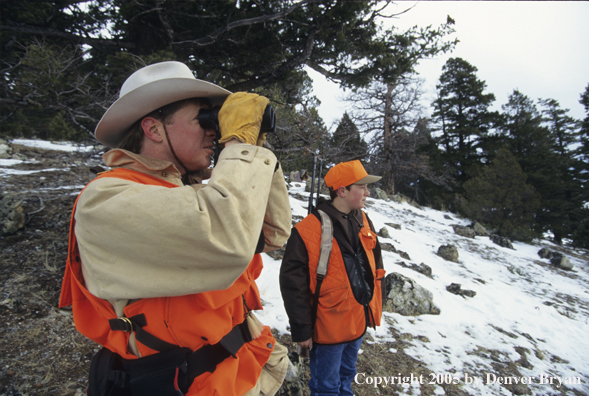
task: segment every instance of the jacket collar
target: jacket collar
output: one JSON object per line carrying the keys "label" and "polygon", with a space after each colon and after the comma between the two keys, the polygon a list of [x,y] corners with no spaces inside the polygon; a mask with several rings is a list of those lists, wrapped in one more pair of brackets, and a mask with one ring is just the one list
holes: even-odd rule
{"label": "jacket collar", "polygon": [[122,167],[144,173],[179,185],[183,184],[181,180],[181,173],[171,162],[135,153],[122,149],[113,149],[103,155],[103,159],[106,165],[113,168]]}
{"label": "jacket collar", "polygon": [[354,210],[347,214],[341,212],[332,205],[332,201],[328,201],[322,198],[320,198],[317,208],[322,210],[328,214],[332,220],[333,223],[334,235],[342,252],[347,252],[354,255],[360,244],[358,235],[363,227],[363,217],[360,209]]}
{"label": "jacket collar", "polygon": [[325,200],[323,197],[321,197],[318,204],[317,209],[321,209],[331,217],[334,223],[348,222],[348,218],[351,218],[353,222],[361,228],[363,227],[363,218],[361,210],[357,209],[353,210],[347,214],[341,212],[333,206],[332,201]]}

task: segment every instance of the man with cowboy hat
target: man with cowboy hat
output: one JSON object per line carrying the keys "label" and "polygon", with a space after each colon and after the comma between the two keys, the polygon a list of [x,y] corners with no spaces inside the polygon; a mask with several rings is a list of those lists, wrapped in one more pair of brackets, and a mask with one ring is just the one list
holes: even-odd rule
{"label": "man with cowboy hat", "polygon": [[[323,180],[330,191],[331,202],[321,198],[316,209],[294,227],[288,241],[280,272],[280,285],[284,303],[290,322],[292,340],[298,343],[303,350],[310,349],[310,363],[311,377],[309,384],[311,395],[352,395],[351,383],[356,373],[356,363],[359,349],[366,329],[380,324],[382,309],[382,297],[381,282],[385,274],[380,247],[372,222],[362,210],[366,199],[370,195],[367,185],[378,181],[381,177],[368,175],[359,160],[338,164],[330,169]],[[326,230],[332,230],[332,234],[328,231],[327,238],[321,237]]]}
{"label": "man with cowboy hat", "polygon": [[[196,79],[187,66],[178,62],[160,62],[135,71],[123,84],[119,98],[106,112],[96,127],[95,139],[112,149],[102,157],[111,170],[100,174],[84,188],[77,200],[72,214],[69,251],[59,307],[72,305],[75,326],[80,332],[105,347],[92,359],[88,395],[259,395],[273,395],[281,385],[289,363],[285,348],[276,342],[269,329],[258,323],[251,311],[262,307],[255,281],[262,269],[260,253],[280,248],[288,237],[291,224],[290,204],[281,167],[271,151],[262,147],[263,137],[258,136],[263,113],[269,101],[265,97],[241,92],[232,94],[219,86]],[[213,171],[209,169],[216,131],[203,128],[198,121],[199,110],[223,104],[218,116],[221,143],[225,146]],[[202,180],[210,177],[204,186]]]}

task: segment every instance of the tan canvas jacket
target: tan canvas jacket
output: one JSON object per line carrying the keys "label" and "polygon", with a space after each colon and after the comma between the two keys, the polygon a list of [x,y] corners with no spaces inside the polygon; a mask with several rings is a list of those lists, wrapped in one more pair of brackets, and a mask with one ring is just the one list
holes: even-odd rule
{"label": "tan canvas jacket", "polygon": [[136,170],[181,186],[173,188],[139,184],[116,178],[102,178],[91,183],[80,196],[75,216],[75,229],[83,265],[83,273],[87,289],[96,296],[110,301],[119,312],[129,299],[185,295],[228,288],[246,268],[252,258],[262,229],[264,233],[267,251],[280,248],[289,237],[291,226],[291,212],[284,176],[275,156],[270,150],[247,144],[235,144],[223,150],[207,184],[183,186],[177,169],[169,162],[139,155],[118,149],[110,151],[104,155],[105,165]]}

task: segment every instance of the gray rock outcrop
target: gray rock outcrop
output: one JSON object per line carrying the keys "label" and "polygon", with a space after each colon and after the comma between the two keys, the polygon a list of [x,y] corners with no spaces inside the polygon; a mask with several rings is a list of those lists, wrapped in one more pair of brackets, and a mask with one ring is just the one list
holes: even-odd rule
{"label": "gray rock outcrop", "polygon": [[301,176],[299,171],[292,171],[289,176],[290,182],[301,182]]}
{"label": "gray rock outcrop", "polygon": [[368,190],[370,191],[370,195],[371,197],[377,199],[386,200],[389,198],[388,197],[385,191],[379,188],[375,188]]}
{"label": "gray rock outcrop", "polygon": [[443,245],[438,248],[437,255],[441,257],[445,260],[454,262],[458,262],[459,255],[458,252],[457,247],[453,245]]}
{"label": "gray rock outcrop", "polygon": [[5,140],[1,139],[0,140],[0,159],[8,159],[12,158],[12,152],[13,152],[12,148]]}
{"label": "gray rock outcrop", "polygon": [[383,238],[387,238],[391,239],[390,234],[387,228],[386,227],[382,227],[378,233],[378,236]]}
{"label": "gray rock outcrop", "polygon": [[459,225],[452,225],[454,232],[458,235],[470,238],[475,238],[476,234],[473,228],[468,227]]}
{"label": "gray rock outcrop", "polygon": [[403,229],[402,228],[400,224],[392,223],[386,223],[384,224],[392,228],[399,230]]}
{"label": "gray rock outcrop", "polygon": [[384,311],[398,313],[405,316],[415,316],[425,314],[440,314],[440,309],[433,304],[433,296],[431,292],[417,284],[413,279],[406,277],[398,273],[391,273],[385,277],[386,298],[383,307]]}
{"label": "gray rock outcrop", "polygon": [[19,229],[23,228],[25,224],[26,216],[22,207],[22,200],[10,194],[0,194],[0,227],[3,235],[15,234]]}
{"label": "gray rock outcrop", "polygon": [[489,232],[479,223],[478,222],[474,222],[471,226],[471,227],[474,231],[476,236],[489,236]]}
{"label": "gray rock outcrop", "polygon": [[[324,180],[322,179],[319,181],[321,182],[320,187],[320,194],[327,195],[329,195],[329,190],[325,184]],[[312,178],[308,178],[306,181],[306,184],[305,191],[310,193],[311,189]],[[315,186],[315,193],[316,193],[319,180],[317,177],[315,180],[314,188]]]}
{"label": "gray rock outcrop", "polygon": [[476,294],[476,292],[471,290],[465,290],[461,288],[461,284],[453,283],[450,284],[450,285],[446,287],[446,290],[451,293],[465,297],[474,297]]}
{"label": "gray rock outcrop", "polygon": [[493,234],[494,235],[490,235],[490,238],[492,242],[502,247],[503,247],[515,250],[509,238]]}

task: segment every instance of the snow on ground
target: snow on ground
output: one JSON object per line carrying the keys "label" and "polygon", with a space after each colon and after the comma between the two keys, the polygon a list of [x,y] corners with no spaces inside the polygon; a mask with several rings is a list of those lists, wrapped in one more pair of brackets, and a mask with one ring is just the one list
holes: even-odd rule
{"label": "snow on ground", "polygon": [[[589,394],[589,341],[589,263],[578,256],[568,256],[574,266],[573,271],[559,270],[536,254],[542,246],[552,247],[545,240],[534,244],[514,243],[514,250],[494,245],[488,237],[465,238],[454,234],[451,224],[469,225],[469,221],[435,210],[368,198],[366,210],[377,231],[386,226],[392,238],[380,238],[380,242],[387,242],[410,255],[411,260],[403,259],[396,253],[382,251],[386,273],[398,272],[415,280],[434,295],[433,301],[442,314],[410,317],[386,313],[383,326],[367,332],[377,342],[392,340],[390,325],[401,333],[408,333],[414,336],[406,353],[419,360],[440,377],[436,381],[448,379],[464,384],[464,390],[473,395],[510,395],[498,382],[507,378],[493,378],[490,356],[512,362],[521,359],[516,347],[526,349],[530,369],[518,366],[521,375],[531,378],[530,388],[535,396],[554,394],[548,383],[561,381],[581,394]],[[264,270],[258,281],[265,309],[257,313],[261,321],[284,334],[288,333],[288,320],[281,297],[278,278],[280,263],[264,253]],[[294,198],[295,193],[307,198],[303,182],[290,185],[292,216],[307,216],[307,203]],[[85,150],[75,145],[16,139],[12,143],[67,151]],[[438,246],[454,243],[459,249],[459,263],[445,261],[436,254]],[[433,269],[433,279],[395,264],[401,260],[415,264],[425,263]],[[458,282],[464,289],[477,291],[474,298],[466,298],[449,293],[445,287]],[[0,174],[14,172],[10,168],[16,160],[0,160]],[[419,394],[419,387],[413,384],[405,389],[412,394]],[[387,227],[386,223],[401,224],[402,230]],[[442,387],[436,387],[436,394],[444,395]],[[399,374],[389,373],[392,378]]]}
{"label": "snow on ground", "polygon": [[[430,209],[369,198],[366,210],[377,231],[389,223],[402,224],[401,231],[389,226],[390,239],[380,238],[381,242],[392,243],[397,249],[408,253],[412,260],[403,259],[396,253],[382,251],[386,273],[397,272],[416,280],[418,284],[432,292],[435,305],[441,310],[441,314],[410,317],[387,313],[384,325],[368,332],[378,342],[392,339],[388,326],[394,326],[399,332],[413,334],[412,347],[404,351],[424,363],[433,372],[464,384],[464,390],[473,395],[511,395],[497,383],[503,378],[495,377],[490,354],[498,354],[507,362],[521,359],[516,347],[526,348],[531,370],[517,366],[523,376],[532,378],[530,386],[535,395],[553,394],[553,389],[546,384],[551,380],[557,385],[559,378],[570,388],[589,395],[589,341],[589,262],[569,255],[574,267],[573,271],[559,270],[538,256],[539,244],[513,243],[514,250],[495,245],[488,237],[465,238],[454,234],[452,224],[469,225],[470,221]],[[280,262],[264,255],[265,268],[258,282],[265,307],[259,314],[261,321],[283,333],[288,333],[288,320],[281,298],[278,279]],[[293,193],[308,197],[303,183],[292,183],[290,190],[293,215],[306,216],[308,203],[293,198]],[[436,254],[438,246],[454,243],[459,249],[459,263],[445,261]],[[416,264],[425,263],[433,269],[433,279],[395,264],[398,260]],[[449,293],[445,288],[452,283],[460,283],[463,289],[476,291],[476,297],[468,298]],[[419,389],[413,386],[411,392],[418,395]],[[444,394],[443,389],[438,387],[437,394]],[[389,373],[391,377],[399,373]]]}
{"label": "snow on ground", "polygon": [[51,150],[71,152],[74,151],[90,151],[94,148],[90,146],[86,147],[82,146],[69,142],[54,142],[32,139],[14,139],[10,141],[12,144],[23,145],[29,147],[33,147]]}

